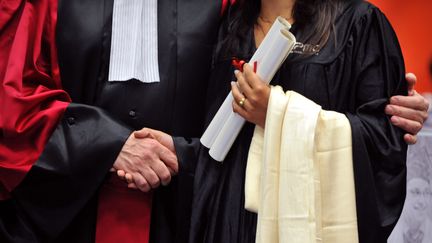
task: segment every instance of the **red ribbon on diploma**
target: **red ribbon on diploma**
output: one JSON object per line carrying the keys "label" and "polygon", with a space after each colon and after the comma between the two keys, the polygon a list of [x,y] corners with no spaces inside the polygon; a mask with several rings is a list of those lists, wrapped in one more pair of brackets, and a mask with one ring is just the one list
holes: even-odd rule
{"label": "red ribbon on diploma", "polygon": [[[245,64],[247,63],[243,60],[237,59],[238,58],[233,58],[232,61],[232,65],[241,72],[243,72],[243,68],[244,64]],[[253,64],[253,70],[256,74],[257,68],[257,62],[256,60]]]}

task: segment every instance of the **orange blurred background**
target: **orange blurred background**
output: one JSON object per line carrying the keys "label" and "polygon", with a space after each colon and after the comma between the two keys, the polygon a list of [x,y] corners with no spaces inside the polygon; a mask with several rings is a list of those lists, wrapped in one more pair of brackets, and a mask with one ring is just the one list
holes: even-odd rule
{"label": "orange blurred background", "polygon": [[369,0],[383,11],[390,21],[397,34],[404,56],[407,72],[412,72],[416,74],[418,79],[416,90],[420,92],[432,92],[432,76],[429,70],[429,66],[432,61],[432,0]]}

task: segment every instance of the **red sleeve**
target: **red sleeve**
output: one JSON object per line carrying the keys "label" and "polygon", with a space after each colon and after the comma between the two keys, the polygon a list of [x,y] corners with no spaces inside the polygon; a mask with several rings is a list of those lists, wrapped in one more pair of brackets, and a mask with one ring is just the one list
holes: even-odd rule
{"label": "red sleeve", "polygon": [[236,2],[236,0],[222,0],[221,15],[221,16],[225,16],[224,15],[226,12],[230,4],[231,6],[234,5]]}
{"label": "red sleeve", "polygon": [[1,84],[0,91],[0,199],[4,198],[12,190],[18,185],[42,152],[46,143],[70,101],[69,97],[61,86],[55,41],[55,31],[57,16],[57,0],[40,0],[36,1],[16,0],[1,0],[0,5],[0,77]]}

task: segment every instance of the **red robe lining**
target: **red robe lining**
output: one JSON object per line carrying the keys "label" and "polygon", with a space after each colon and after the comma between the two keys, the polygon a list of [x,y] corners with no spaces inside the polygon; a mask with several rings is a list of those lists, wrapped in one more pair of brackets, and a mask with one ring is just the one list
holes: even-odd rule
{"label": "red robe lining", "polygon": [[[41,154],[52,133],[58,124],[68,105],[71,101],[68,95],[62,88],[55,41],[55,32],[57,17],[57,0],[22,1],[14,0],[2,0],[0,4],[0,75],[1,84],[0,99],[0,201],[10,197],[9,193],[20,183]],[[102,187],[99,203],[96,241],[105,243],[110,242],[148,242],[150,224],[151,202],[151,194],[146,194],[126,188],[126,184],[114,180]]]}

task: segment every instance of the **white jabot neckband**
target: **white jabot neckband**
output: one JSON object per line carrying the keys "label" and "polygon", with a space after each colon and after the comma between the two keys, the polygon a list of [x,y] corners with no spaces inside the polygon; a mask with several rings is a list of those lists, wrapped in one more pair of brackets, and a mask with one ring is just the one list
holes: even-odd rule
{"label": "white jabot neckband", "polygon": [[146,83],[160,82],[158,58],[157,0],[114,0],[111,46],[110,57],[109,72],[108,81],[125,81],[133,79]]}

